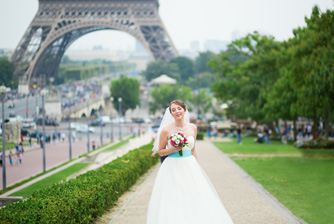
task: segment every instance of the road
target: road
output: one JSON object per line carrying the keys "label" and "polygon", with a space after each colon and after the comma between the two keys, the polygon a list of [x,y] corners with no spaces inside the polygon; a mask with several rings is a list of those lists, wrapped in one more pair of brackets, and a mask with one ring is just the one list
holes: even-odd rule
{"label": "road", "polygon": [[[40,108],[42,107],[42,103],[41,96],[37,95],[38,96],[31,96],[27,98],[21,99],[17,99],[13,101],[15,105],[15,108],[9,108],[7,107],[11,101],[12,100],[7,101],[5,104],[5,119],[7,119],[8,118],[10,113],[13,112],[22,117],[22,118],[26,118],[26,109],[28,108],[29,113],[28,114],[29,117],[32,117],[33,114],[36,114],[36,110],[37,106]],[[0,120],[2,117],[2,110],[0,110]]]}

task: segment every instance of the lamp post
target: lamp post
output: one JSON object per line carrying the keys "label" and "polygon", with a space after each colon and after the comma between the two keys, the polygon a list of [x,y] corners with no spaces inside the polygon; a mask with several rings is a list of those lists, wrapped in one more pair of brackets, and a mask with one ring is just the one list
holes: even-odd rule
{"label": "lamp post", "polygon": [[29,92],[26,96],[26,117],[27,119],[29,114],[28,103],[28,96]]}
{"label": "lamp post", "polygon": [[87,97],[87,150],[89,153],[90,147],[90,140],[89,125],[90,117],[89,102],[89,97]]}
{"label": "lamp post", "polygon": [[100,133],[101,131],[100,138],[101,146],[103,146],[103,124],[102,115],[102,111],[100,111],[100,131],[101,129]]}
{"label": "lamp post", "polygon": [[69,105],[69,158],[71,161],[72,157],[72,150],[71,141],[72,137],[71,124],[71,103],[72,93],[70,92],[68,93]]}
{"label": "lamp post", "polygon": [[121,139],[121,124],[122,110],[122,98],[120,97],[118,98],[119,106],[119,139]]}
{"label": "lamp post", "polygon": [[42,142],[43,146],[43,172],[47,171],[46,170],[46,165],[45,148],[45,135],[46,137],[45,128],[45,103],[44,99],[46,92],[47,91],[43,90],[41,92],[42,100],[43,120],[42,119],[43,131],[43,144]]}
{"label": "lamp post", "polygon": [[38,101],[38,95],[36,94],[35,93],[36,97],[36,116],[37,118],[39,114]]}
{"label": "lamp post", "polygon": [[2,159],[3,157],[2,162],[3,180],[3,189],[7,188],[6,187],[6,168],[5,145],[5,132],[4,109],[4,104],[6,92],[6,88],[3,84],[0,88],[0,95],[2,103]]}
{"label": "lamp post", "polygon": [[[110,123],[111,127],[110,136],[111,141],[113,141],[113,125],[111,121]],[[112,97],[110,97],[111,107],[111,120],[112,118],[112,110],[114,98]]]}

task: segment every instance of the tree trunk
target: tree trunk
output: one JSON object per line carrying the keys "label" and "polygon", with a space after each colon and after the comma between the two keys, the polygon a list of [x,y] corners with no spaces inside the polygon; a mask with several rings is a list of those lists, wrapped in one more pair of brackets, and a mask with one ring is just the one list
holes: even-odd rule
{"label": "tree trunk", "polygon": [[297,131],[296,120],[297,120],[295,116],[293,119],[293,123],[294,129],[293,127],[294,133],[294,139],[296,142],[297,138]]}
{"label": "tree trunk", "polygon": [[317,112],[316,108],[314,108],[313,115],[313,126],[312,131],[313,139],[316,139],[317,137],[316,133],[318,129],[317,118]]}
{"label": "tree trunk", "polygon": [[328,105],[325,109],[324,120],[324,128],[325,134],[325,138],[328,142],[329,134],[329,112]]}

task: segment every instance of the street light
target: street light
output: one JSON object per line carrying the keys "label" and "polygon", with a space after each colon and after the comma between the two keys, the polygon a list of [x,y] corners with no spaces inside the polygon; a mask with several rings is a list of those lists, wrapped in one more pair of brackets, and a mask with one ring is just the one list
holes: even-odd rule
{"label": "street light", "polygon": [[87,97],[87,111],[88,109],[87,114],[87,149],[88,153],[90,149],[90,139],[89,128],[90,116],[89,101],[89,97]]}
{"label": "street light", "polygon": [[119,120],[119,139],[121,139],[121,123],[122,109],[122,98],[120,97],[118,98],[119,106],[119,117],[120,115]]}
{"label": "street light", "polygon": [[27,119],[29,114],[28,103],[28,96],[29,92],[26,96],[26,117]]}
{"label": "street light", "polygon": [[101,132],[100,137],[101,147],[103,144],[103,124],[102,115],[102,111],[100,111],[99,115],[100,113],[100,128]]}
{"label": "street light", "polygon": [[6,92],[6,88],[3,84],[0,88],[0,95],[2,103],[2,159],[3,157],[2,162],[3,180],[3,189],[7,188],[6,187],[6,168],[5,145],[5,131],[4,108],[4,104]]}
{"label": "street light", "polygon": [[43,117],[42,123],[43,127],[43,144],[42,142],[43,146],[43,172],[47,171],[46,170],[46,165],[45,148],[45,135],[46,137],[45,128],[45,103],[44,99],[46,92],[47,91],[43,90],[41,92],[42,99],[42,103]]}
{"label": "street light", "polygon": [[69,157],[71,161],[72,157],[72,151],[71,140],[72,136],[71,129],[71,103],[72,93],[70,92],[68,93],[69,105]]}
{"label": "street light", "polygon": [[[111,130],[110,135],[111,141],[113,141],[113,126],[112,122],[110,122],[111,126]],[[112,97],[110,97],[111,107],[111,120],[112,118],[112,110],[114,98]]]}

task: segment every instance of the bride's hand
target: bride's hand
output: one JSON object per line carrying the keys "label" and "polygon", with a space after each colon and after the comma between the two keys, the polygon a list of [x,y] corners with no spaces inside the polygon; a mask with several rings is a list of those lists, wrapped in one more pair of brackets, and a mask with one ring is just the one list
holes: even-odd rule
{"label": "bride's hand", "polygon": [[183,148],[180,146],[174,146],[173,148],[173,152],[177,152],[181,150]]}

